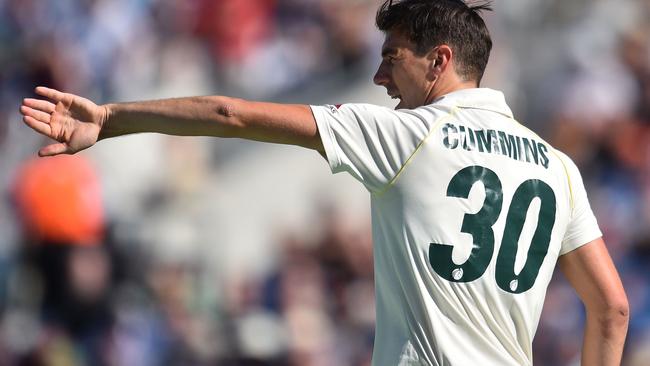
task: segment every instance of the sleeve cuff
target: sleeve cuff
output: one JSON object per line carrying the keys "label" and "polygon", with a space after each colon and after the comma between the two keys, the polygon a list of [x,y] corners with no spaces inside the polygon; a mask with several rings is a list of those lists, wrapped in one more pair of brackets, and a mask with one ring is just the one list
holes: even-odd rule
{"label": "sleeve cuff", "polygon": [[599,228],[588,233],[581,235],[573,237],[566,238],[562,243],[562,247],[559,254],[560,256],[568,253],[584,245],[589,243],[594,240],[602,237],[602,233]]}

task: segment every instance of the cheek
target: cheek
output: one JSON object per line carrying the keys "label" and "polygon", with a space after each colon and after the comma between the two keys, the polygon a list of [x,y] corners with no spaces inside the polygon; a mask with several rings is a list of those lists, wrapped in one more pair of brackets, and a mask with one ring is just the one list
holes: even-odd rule
{"label": "cheek", "polygon": [[399,87],[406,89],[401,91],[404,93],[417,90],[422,84],[424,80],[424,78],[412,69],[399,69],[399,71],[394,69],[394,78],[395,82],[400,84]]}
{"label": "cheek", "polygon": [[392,71],[392,77],[395,82],[404,84],[408,84],[412,83],[413,79],[413,76],[410,70],[397,66],[395,66]]}
{"label": "cheek", "polygon": [[414,67],[408,70],[408,78],[411,84],[414,88],[419,90],[425,88],[429,85],[429,81],[427,75],[428,69],[418,64],[417,67]]}

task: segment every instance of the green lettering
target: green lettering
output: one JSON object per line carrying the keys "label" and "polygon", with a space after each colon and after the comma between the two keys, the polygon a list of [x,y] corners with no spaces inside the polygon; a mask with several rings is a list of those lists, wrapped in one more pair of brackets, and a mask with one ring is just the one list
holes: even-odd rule
{"label": "green lettering", "polygon": [[474,131],[471,128],[467,127],[467,129],[465,133],[465,137],[463,145],[463,148],[468,151],[471,151],[476,150],[476,139],[474,135]]}
{"label": "green lettering", "polygon": [[549,164],[549,159],[547,155],[546,154],[548,151],[547,146],[542,143],[538,143],[538,149],[540,154],[541,160],[541,164],[544,168],[548,168]]}
{"label": "green lettering", "polygon": [[[478,148],[480,152],[486,152],[491,153],[492,151],[492,145],[491,138],[492,136],[488,133],[488,134],[483,130],[477,130],[479,131],[475,131],[477,139],[478,144]],[[488,130],[488,131],[492,131],[493,132],[492,130]]]}
{"label": "green lettering", "polygon": [[501,147],[501,154],[502,154],[516,160],[519,160],[519,149],[517,148],[519,137],[515,138],[513,135],[505,134],[505,132],[499,131],[498,134]]}
{"label": "green lettering", "polygon": [[488,130],[488,136],[489,136],[488,140],[491,141],[492,152],[496,154],[500,154],[501,153],[499,145],[499,142],[497,138],[497,134],[495,130]]}
{"label": "green lettering", "polygon": [[522,138],[526,158],[526,162],[531,162],[531,155],[533,160],[536,164],[538,164],[539,156],[537,145],[535,141],[534,140],[530,140],[526,138]]}
{"label": "green lettering", "polygon": [[446,123],[442,130],[443,136],[443,142],[444,146],[450,149],[455,149],[458,145],[458,137],[456,136],[450,136],[450,133],[456,135],[458,134],[458,130],[455,125],[454,125],[450,123]]}

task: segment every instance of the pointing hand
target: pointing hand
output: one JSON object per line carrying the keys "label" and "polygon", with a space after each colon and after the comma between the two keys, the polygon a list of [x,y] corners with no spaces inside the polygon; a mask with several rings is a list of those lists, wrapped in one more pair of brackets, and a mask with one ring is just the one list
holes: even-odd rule
{"label": "pointing hand", "polygon": [[36,87],[36,93],[45,98],[41,99],[25,98],[19,110],[23,116],[23,120],[29,127],[42,134],[59,142],[44,147],[39,150],[39,156],[51,156],[61,154],[73,154],[94,145],[97,141],[102,127],[108,116],[107,109],[79,96],[44,87]]}

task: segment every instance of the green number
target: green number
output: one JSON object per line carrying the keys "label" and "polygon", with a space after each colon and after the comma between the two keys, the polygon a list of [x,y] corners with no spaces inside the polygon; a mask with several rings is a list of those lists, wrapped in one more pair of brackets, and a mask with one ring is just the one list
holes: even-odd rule
{"label": "green number", "polygon": [[[550,186],[541,180],[531,179],[522,183],[516,190],[507,214],[503,238],[497,258],[496,269],[496,282],[502,290],[512,293],[523,293],[533,286],[548,250],[556,214],[556,198]],[[494,254],[494,233],[492,227],[500,215],[503,198],[502,185],[497,175],[490,169],[479,166],[470,166],[459,171],[450,181],[447,192],[448,197],[468,198],[471,189],[475,183],[482,181],[486,195],[482,208],[476,214],[465,214],[460,231],[473,235],[473,246],[469,259],[461,264],[455,264],[452,258],[453,246],[448,244],[431,243],[429,247],[429,260],[434,271],[442,277],[451,282],[468,282],[476,280],[484,274]],[[534,198],[540,198],[540,208],[538,221],[523,268],[517,276],[514,268],[518,245],[528,210]]]}
{"label": "green number", "polygon": [[[527,180],[519,186],[513,197],[507,217],[503,238],[496,264],[496,280],[499,287],[505,291],[513,293],[522,293],[532,287],[539,273],[540,268],[547,253],[555,220],[556,210],[556,200],[553,191],[549,185],[539,180]],[[535,197],[540,199],[540,207],[537,227],[534,233],[527,255],[526,263],[518,276],[514,272],[514,267],[518,243],[530,204]]]}
{"label": "green number", "polygon": [[494,252],[494,234],[492,226],[498,218],[502,207],[502,190],[501,183],[496,174],[488,168],[477,166],[471,166],[463,169],[456,174],[449,183],[447,193],[448,197],[468,198],[471,189],[476,182],[481,181],[485,189],[485,199],[481,210],[474,214],[465,214],[460,231],[473,235],[473,245],[469,259],[462,264],[458,265],[453,262],[452,257],[453,245],[431,243],[429,250],[429,257],[431,265],[437,274],[451,282],[470,282],[480,277],[488,267]]}

